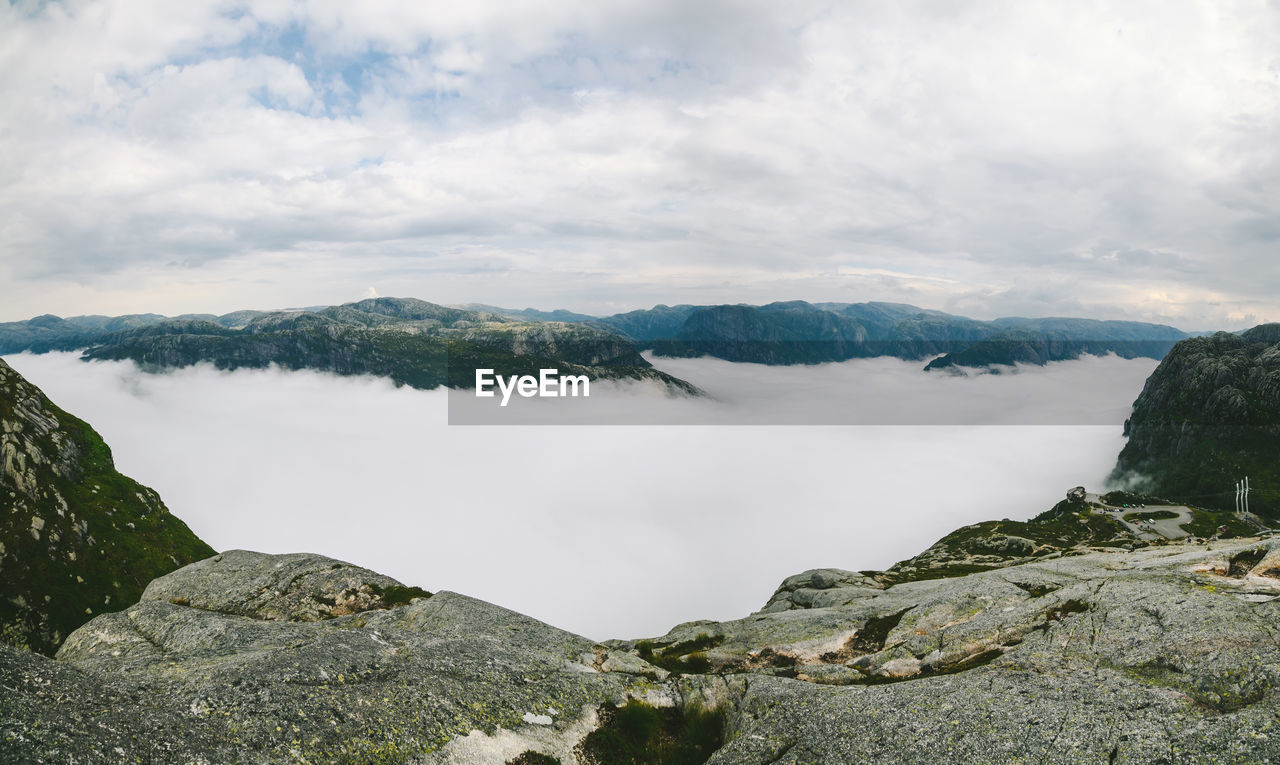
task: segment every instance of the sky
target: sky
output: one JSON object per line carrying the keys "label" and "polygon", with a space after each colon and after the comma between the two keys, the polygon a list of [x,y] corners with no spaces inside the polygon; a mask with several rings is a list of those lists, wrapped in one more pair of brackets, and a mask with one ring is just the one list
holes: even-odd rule
{"label": "sky", "polygon": [[[1154,360],[1094,358],[1023,369],[1020,373],[959,378],[924,373],[904,361],[891,370],[877,359],[785,368],[789,387],[766,386],[754,366],[708,359],[678,360],[678,369],[716,397],[682,402],[723,417],[727,408],[787,407],[797,422],[810,422],[862,400],[980,410],[996,395],[1006,403],[999,417],[978,425],[727,427],[723,426],[579,427],[447,425],[446,392],[396,388],[386,379],[271,370],[220,372],[204,365],[161,374],[142,373],[130,362],[82,362],[75,353],[21,354],[5,358],[58,405],[91,423],[112,448],[118,470],[159,491],[169,509],[216,549],[325,553],[433,591],[448,589],[494,602],[595,639],[653,637],[688,619],[735,619],[761,608],[785,577],[816,567],[879,569],[916,554],[961,525],[999,518],[1025,520],[1055,505],[1073,485],[1102,488],[1124,441],[1120,427]],[[673,403],[658,390],[601,384],[591,394],[657,422]],[[1070,405],[1107,412],[1109,419],[1051,420],[1049,425],[1017,425]],[[1085,377],[1096,381],[1089,396],[1063,397]]]}
{"label": "sky", "polygon": [[1280,3],[1258,0],[1009,3],[611,0],[421,2],[310,0],[9,1],[0,13],[0,321],[47,313],[209,312],[336,303],[376,294],[604,314],[662,303],[895,300],[977,317],[1067,315],[1160,321],[1188,330],[1238,328],[1280,316],[1280,45]]}

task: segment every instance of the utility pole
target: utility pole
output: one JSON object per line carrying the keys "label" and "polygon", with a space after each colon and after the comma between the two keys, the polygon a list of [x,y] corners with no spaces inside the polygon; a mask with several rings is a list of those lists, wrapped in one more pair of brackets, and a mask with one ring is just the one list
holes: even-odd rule
{"label": "utility pole", "polygon": [[1249,513],[1249,495],[1251,488],[1248,476],[1236,484],[1235,499],[1236,513]]}

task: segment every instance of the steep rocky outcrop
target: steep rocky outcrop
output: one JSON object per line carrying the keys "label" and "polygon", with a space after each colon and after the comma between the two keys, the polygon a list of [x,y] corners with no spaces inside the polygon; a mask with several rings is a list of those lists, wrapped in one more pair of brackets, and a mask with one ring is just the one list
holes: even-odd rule
{"label": "steep rocky outcrop", "polygon": [[1223,509],[1234,508],[1234,483],[1248,475],[1253,491],[1250,498],[1251,510],[1270,516],[1280,512],[1280,400],[1280,323],[1259,326],[1238,335],[1221,333],[1179,342],[1148,379],[1124,428],[1128,440],[1119,457],[1113,478],[1154,494]]}
{"label": "steep rocky outcrop", "polygon": [[15,652],[0,653],[0,683],[7,689],[0,701],[0,760],[92,761],[114,751],[122,761],[207,762],[402,762],[423,756],[429,762],[505,762],[531,750],[569,761],[602,712],[635,698],[671,708],[673,688],[654,684],[664,672],[630,656],[499,607],[450,592],[425,593],[359,567],[315,555],[272,556],[232,550],[153,581],[136,605],[95,619],[68,638],[54,662]]}
{"label": "steep rocky outcrop", "polygon": [[45,395],[0,359],[0,641],[51,654],[67,634],[96,614],[134,603],[150,579],[212,554],[212,550],[195,536],[182,521],[170,514],[155,492],[116,472],[109,449],[88,425],[55,406]]}
{"label": "steep rocky outcrop", "polygon": [[1099,552],[1022,564],[956,577],[913,581],[885,587],[851,571],[815,570],[783,585],[815,587],[813,606],[761,612],[736,621],[683,624],[658,639],[610,645],[652,655],[665,666],[680,667],[728,700],[726,743],[708,762],[759,765],[768,763],[933,762],[1263,762],[1280,757],[1280,746],[1270,734],[1279,705],[1280,653],[1273,636],[1280,623],[1280,544],[1255,540],[1191,544],[1177,543],[1130,551]]}

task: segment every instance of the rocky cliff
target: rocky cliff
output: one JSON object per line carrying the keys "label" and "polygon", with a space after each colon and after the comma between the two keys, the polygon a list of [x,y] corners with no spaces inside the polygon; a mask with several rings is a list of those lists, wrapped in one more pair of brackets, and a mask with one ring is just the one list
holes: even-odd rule
{"label": "rocky cliff", "polygon": [[233,550],[153,581],[135,606],[91,620],[68,639],[55,660],[0,647],[0,761],[552,763],[766,763],[1267,762],[1280,756],[1274,725],[1279,710],[1280,542],[1239,538],[1052,556],[971,574],[888,584],[876,575],[823,568],[789,578],[764,610],[734,621],[684,623],[659,638],[598,644],[487,603],[449,592],[425,593],[348,564],[314,555],[270,556]]}
{"label": "rocky cliff", "polygon": [[232,550],[153,581],[136,605],[92,621],[66,641],[55,661],[14,651],[0,652],[0,682],[8,689],[0,705],[0,760],[211,762],[509,762],[530,751],[568,761],[592,746],[583,739],[629,698],[672,709],[693,699],[686,685],[658,683],[666,673],[623,651],[615,651],[500,607],[450,592],[428,593],[354,566],[315,555],[271,556]]}
{"label": "rocky cliff", "polygon": [[1271,516],[1280,510],[1280,400],[1280,323],[1259,326],[1238,335],[1223,333],[1180,341],[1149,377],[1124,428],[1128,440],[1119,457],[1114,478],[1151,493],[1221,509],[1234,509],[1234,483],[1248,475],[1254,490],[1250,498],[1251,510]]}
{"label": "rocky cliff", "polygon": [[155,492],[116,472],[108,447],[87,424],[63,411],[0,359],[0,641],[51,654],[69,633],[94,615],[134,603],[151,579],[211,554],[212,550],[167,510]]}

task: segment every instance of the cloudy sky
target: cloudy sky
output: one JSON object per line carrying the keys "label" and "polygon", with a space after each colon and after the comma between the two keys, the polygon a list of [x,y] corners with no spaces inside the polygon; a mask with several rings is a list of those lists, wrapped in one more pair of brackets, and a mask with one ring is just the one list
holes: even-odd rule
{"label": "cloudy sky", "polygon": [[1280,140],[1280,6],[1275,1],[942,3],[601,0],[423,2],[311,0],[38,2],[0,5],[0,321],[39,314],[209,311],[334,303],[377,292],[434,300],[611,312],[666,302],[890,299],[978,316],[1066,314],[1165,321],[1187,329],[1237,327],[1280,316]]}

